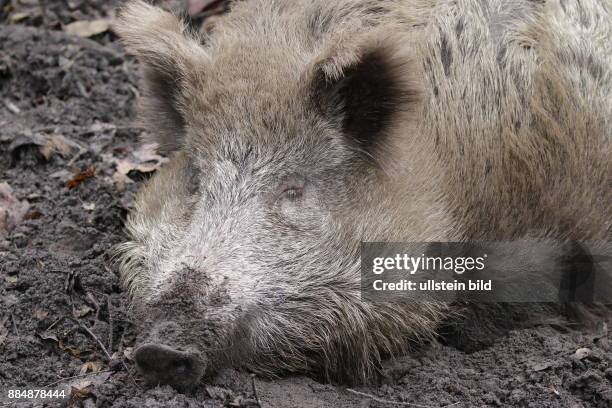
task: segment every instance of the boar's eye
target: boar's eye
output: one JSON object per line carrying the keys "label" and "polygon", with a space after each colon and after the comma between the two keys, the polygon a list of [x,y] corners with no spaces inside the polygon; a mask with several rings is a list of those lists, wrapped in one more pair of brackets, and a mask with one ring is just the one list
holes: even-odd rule
{"label": "boar's eye", "polygon": [[304,177],[300,175],[292,175],[283,179],[281,184],[276,186],[275,195],[275,201],[271,213],[274,218],[281,226],[290,228],[293,231],[310,231],[315,230],[321,227],[321,207],[316,189],[316,185],[312,180],[308,180]]}
{"label": "boar's eye", "polygon": [[283,198],[284,198],[289,201],[296,201],[300,199],[302,197],[303,193],[303,187],[287,187],[282,193]]}
{"label": "boar's eye", "polygon": [[294,202],[298,201],[303,198],[305,186],[305,181],[303,177],[299,175],[292,175],[285,178],[282,182],[278,188],[279,193],[278,198],[288,202]]}

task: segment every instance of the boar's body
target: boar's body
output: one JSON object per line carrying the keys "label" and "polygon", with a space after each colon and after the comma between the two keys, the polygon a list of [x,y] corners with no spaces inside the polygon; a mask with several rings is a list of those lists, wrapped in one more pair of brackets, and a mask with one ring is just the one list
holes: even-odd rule
{"label": "boar's body", "polygon": [[336,379],[367,380],[376,372],[384,355],[403,351],[409,343],[433,337],[440,320],[452,312],[445,303],[402,300],[367,302],[360,297],[359,242],[364,241],[512,240],[530,236],[567,242],[610,238],[610,146],[612,107],[612,18],[610,4],[604,1],[546,1],[321,0],[307,1],[254,0],[237,3],[204,39],[194,35],[173,15],[139,1],[131,1],[122,11],[117,28],[127,47],[143,62],[146,92],[142,111],[152,136],[173,158],[141,191],[127,225],[132,239],[121,246],[121,275],[133,298],[135,312],[141,314],[146,340],[137,353],[138,364],[150,381],[186,386],[196,383],[204,371],[230,365],[246,367],[262,374],[315,371]]}

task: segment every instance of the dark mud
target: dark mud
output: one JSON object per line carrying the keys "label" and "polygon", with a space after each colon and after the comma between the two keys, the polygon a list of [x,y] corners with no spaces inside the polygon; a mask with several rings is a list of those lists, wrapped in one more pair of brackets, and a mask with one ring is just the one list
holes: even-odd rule
{"label": "dark mud", "polygon": [[[112,33],[105,31],[88,40],[63,33],[61,27],[74,21],[112,17],[113,2],[47,1],[46,11],[40,11],[35,1],[0,1],[0,208],[9,222],[0,223],[0,392],[0,406],[153,407],[243,407],[250,406],[273,407],[389,407],[393,406],[462,407],[612,407],[612,345],[607,323],[601,320],[595,329],[579,329],[562,320],[512,332],[490,348],[470,354],[436,343],[387,364],[386,375],[377,387],[349,388],[323,384],[302,376],[269,381],[229,369],[188,395],[180,394],[168,387],[146,389],[130,358],[136,331],[126,311],[126,298],[112,269],[109,249],[124,238],[123,222],[139,184],[162,160],[139,147],[138,140],[143,130],[133,125],[139,74],[136,62],[125,55]],[[9,401],[5,397],[9,388],[38,388],[66,389],[71,401],[55,402]]]}

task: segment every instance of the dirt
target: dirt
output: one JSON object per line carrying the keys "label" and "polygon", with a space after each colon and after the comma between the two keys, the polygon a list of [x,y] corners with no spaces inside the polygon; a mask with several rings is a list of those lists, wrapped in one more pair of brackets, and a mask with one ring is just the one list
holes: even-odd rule
{"label": "dirt", "polygon": [[[124,239],[123,223],[139,186],[164,160],[137,142],[144,130],[133,125],[139,86],[138,64],[124,53],[113,34],[106,30],[86,39],[64,33],[62,28],[75,21],[112,18],[114,1],[47,1],[44,13],[36,1],[0,1],[0,219],[0,303],[0,406],[15,407],[69,406],[86,407],[315,407],[389,407],[393,406],[440,407],[612,407],[612,353],[609,321],[602,320],[592,329],[578,328],[563,320],[513,331],[487,349],[468,354],[437,342],[386,363],[385,374],[377,386],[348,388],[344,385],[323,384],[307,377],[268,379],[251,377],[248,373],[226,370],[188,394],[181,394],[168,387],[146,388],[130,357],[137,331],[126,310],[126,297],[113,270],[110,248]],[[7,400],[9,388],[45,388],[65,390],[70,399],[41,401]]]}

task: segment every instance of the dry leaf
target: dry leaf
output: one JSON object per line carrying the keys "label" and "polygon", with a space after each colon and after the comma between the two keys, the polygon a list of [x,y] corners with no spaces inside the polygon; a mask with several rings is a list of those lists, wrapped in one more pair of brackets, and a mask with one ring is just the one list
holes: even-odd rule
{"label": "dry leaf", "polygon": [[14,305],[18,303],[18,300],[16,296],[12,295],[5,295],[7,296],[0,297],[0,304],[4,303],[3,307],[7,308]]}
{"label": "dry leaf", "polygon": [[15,12],[10,14],[9,19],[12,23],[16,23],[28,18],[32,16],[30,12]]}
{"label": "dry leaf", "polygon": [[35,308],[33,313],[34,317],[38,320],[43,320],[48,316],[49,312],[49,311],[46,310],[41,308]]}
{"label": "dry leaf", "polygon": [[6,282],[10,284],[13,284],[18,282],[18,277],[16,276],[6,276],[5,279]]}
{"label": "dry leaf", "polygon": [[123,353],[123,355],[127,360],[132,361],[133,361],[133,348],[131,347],[126,347]]}
{"label": "dry leaf", "polygon": [[83,353],[88,351],[86,350],[81,350],[75,347],[69,346],[64,346],[61,341],[59,344],[61,349],[74,357],[78,357]]}
{"label": "dry leaf", "polygon": [[100,371],[102,366],[100,362],[89,361],[89,362],[84,363],[81,367],[79,371],[79,375],[81,375],[85,374],[89,372],[98,372]]}
{"label": "dry leaf", "polygon": [[61,384],[57,387],[60,389],[67,388],[70,390],[69,394],[73,403],[79,400],[85,399],[93,395],[93,392],[96,387],[106,382],[111,375],[111,372],[101,372],[103,373],[93,374],[84,378],[78,378],[74,379],[68,383]]}
{"label": "dry leaf", "polygon": [[134,182],[128,175],[135,172],[145,174],[156,171],[164,162],[168,161],[168,159],[157,154],[156,150],[158,146],[156,143],[151,143],[142,145],[129,156],[122,159],[117,158],[109,154],[102,155],[103,159],[116,165],[116,170],[112,177],[113,180],[119,189],[123,189],[126,184]]}
{"label": "dry leaf", "polygon": [[537,372],[545,370],[551,367],[552,365],[551,363],[547,362],[541,362],[533,365],[532,369]]}
{"label": "dry leaf", "polygon": [[18,106],[14,104],[14,103],[7,99],[5,99],[4,102],[6,108],[14,114],[18,114],[22,112],[21,111]]}
{"label": "dry leaf", "polygon": [[69,140],[63,136],[58,134],[55,134],[48,136],[46,143],[40,147],[40,151],[43,156],[48,160],[55,152],[61,156],[65,157],[71,154],[75,150],[81,150],[81,147],[76,143]]}
{"label": "dry leaf", "polygon": [[80,387],[71,386],[70,398],[70,402],[74,403],[79,400],[85,399],[92,395],[93,385],[88,381],[82,381],[81,384],[89,383],[90,384]]}
{"label": "dry leaf", "polygon": [[48,333],[46,332],[41,334],[39,333],[36,334],[43,340],[51,340],[59,343],[59,339],[57,337],[54,333]]}
{"label": "dry leaf", "polygon": [[26,132],[27,133],[20,134],[13,140],[8,149],[14,154],[15,151],[26,148],[33,148],[39,152],[42,159],[49,160],[53,154],[59,154],[64,157],[77,152],[78,151],[85,151],[85,149],[77,143],[68,139],[62,135],[56,134],[49,134]]}
{"label": "dry leaf", "polygon": [[30,205],[27,201],[18,201],[13,195],[13,190],[5,181],[0,184],[0,237],[1,237],[13,230],[18,223],[21,222],[28,210]]}
{"label": "dry leaf", "polygon": [[92,211],[94,210],[96,206],[95,203],[83,203],[82,206],[86,211]]}
{"label": "dry leaf", "polygon": [[39,211],[35,210],[30,210],[24,215],[23,219],[28,220],[35,220],[41,218],[43,214]]}
{"label": "dry leaf", "polygon": [[110,26],[110,20],[106,19],[97,19],[99,20],[81,21],[77,21],[69,24],[63,27],[63,29],[66,33],[74,35],[81,37],[91,37],[105,32],[109,30]]}
{"label": "dry leaf", "polygon": [[96,408],[96,403],[95,403],[93,398],[89,398],[83,401],[83,408]]}
{"label": "dry leaf", "polygon": [[67,181],[71,179],[71,173],[67,170],[63,169],[52,173],[48,176],[51,178],[55,178],[59,179],[63,181]]}
{"label": "dry leaf", "polygon": [[7,315],[4,319],[0,320],[0,346],[2,346],[4,342],[5,342],[8,335],[8,330],[5,326],[5,325],[8,321],[9,317]]}
{"label": "dry leaf", "polygon": [[70,180],[66,183],[68,188],[72,189],[79,185],[80,184],[85,180],[94,176],[95,174],[95,167],[92,166],[78,173]]}
{"label": "dry leaf", "polygon": [[590,349],[588,348],[580,348],[575,351],[574,356],[577,360],[581,360],[586,358],[590,356],[592,353]]}
{"label": "dry leaf", "polygon": [[90,307],[86,305],[83,306],[83,307],[76,309],[73,312],[73,316],[76,318],[80,318],[88,314],[94,310]]}
{"label": "dry leaf", "polygon": [[232,391],[228,389],[217,386],[206,386],[205,389],[209,396],[213,399],[221,401],[229,401],[235,398],[235,397]]}

